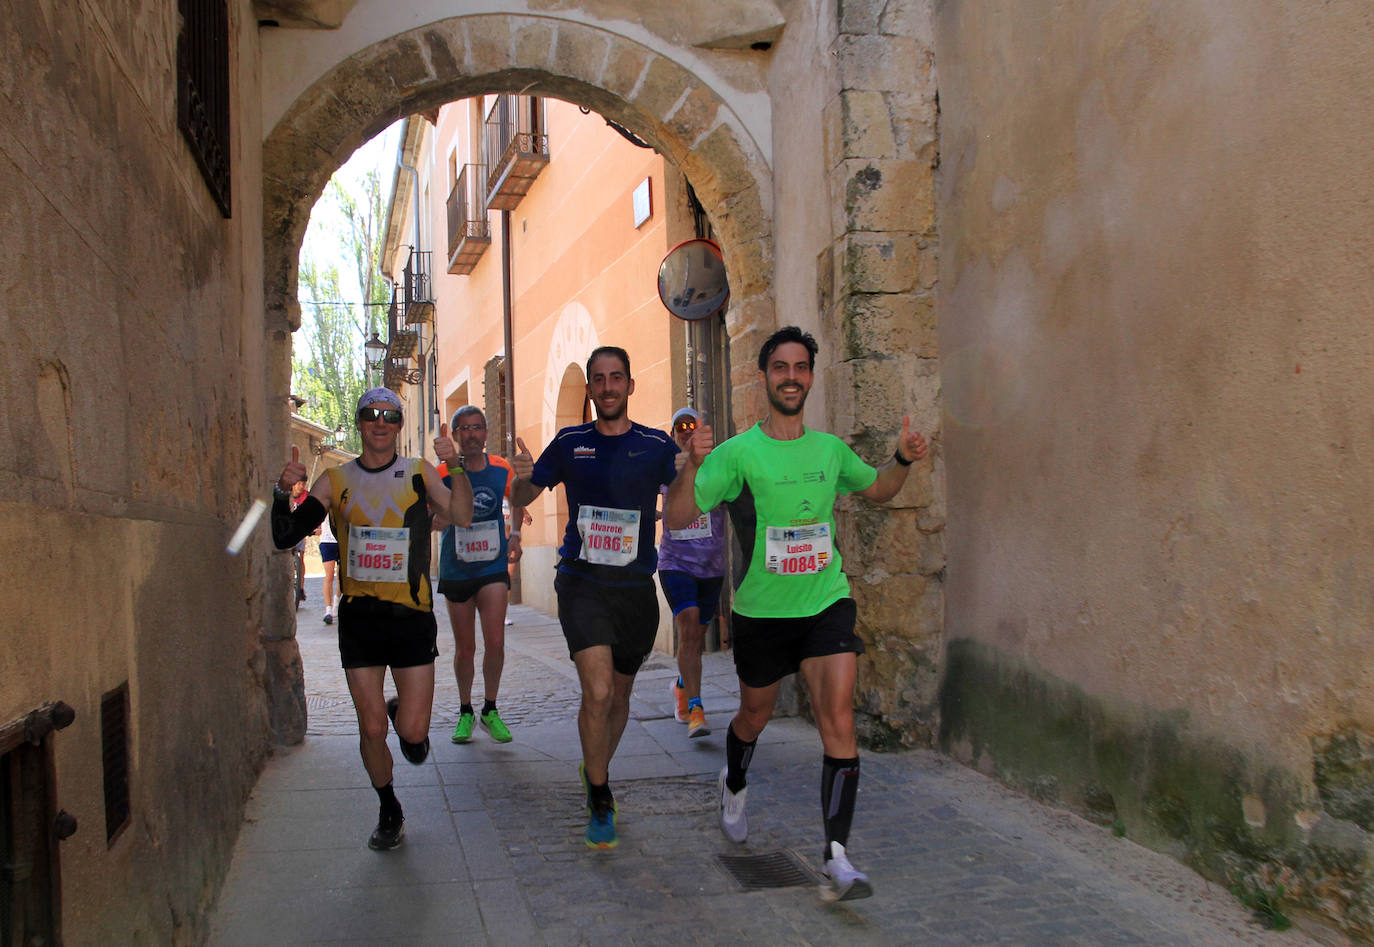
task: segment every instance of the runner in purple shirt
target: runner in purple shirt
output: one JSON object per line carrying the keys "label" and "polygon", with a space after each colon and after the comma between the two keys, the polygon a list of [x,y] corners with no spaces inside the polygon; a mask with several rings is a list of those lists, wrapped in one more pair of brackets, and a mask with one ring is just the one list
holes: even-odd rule
{"label": "runner in purple shirt", "polygon": [[[721,505],[681,530],[663,530],[658,559],[658,576],[665,598],[673,612],[678,651],[679,677],[672,683],[676,721],[688,724],[688,738],[699,738],[710,734],[701,697],[702,654],[706,629],[716,614],[725,568],[725,508]],[[698,411],[684,406],[673,415],[669,431],[680,449],[684,449],[701,420]]]}

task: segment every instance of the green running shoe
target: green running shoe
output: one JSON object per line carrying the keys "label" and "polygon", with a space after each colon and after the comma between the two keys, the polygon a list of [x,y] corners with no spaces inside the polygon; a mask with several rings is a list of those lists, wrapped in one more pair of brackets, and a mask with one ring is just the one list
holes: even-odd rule
{"label": "green running shoe", "polygon": [[510,743],[513,738],[508,728],[501,719],[497,710],[495,709],[480,715],[480,725],[487,730],[492,739],[499,743]]}
{"label": "green running shoe", "polygon": [[452,742],[459,744],[468,743],[471,738],[475,720],[474,714],[467,712],[461,714],[452,736]]}

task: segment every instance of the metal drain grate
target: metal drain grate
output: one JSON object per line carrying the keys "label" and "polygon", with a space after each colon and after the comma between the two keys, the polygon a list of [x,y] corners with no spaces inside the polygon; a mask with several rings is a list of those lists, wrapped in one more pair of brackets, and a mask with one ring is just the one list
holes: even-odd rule
{"label": "metal drain grate", "polygon": [[797,886],[816,885],[821,881],[799,856],[787,849],[773,852],[751,855],[716,855],[718,862],[744,890],[770,889]]}

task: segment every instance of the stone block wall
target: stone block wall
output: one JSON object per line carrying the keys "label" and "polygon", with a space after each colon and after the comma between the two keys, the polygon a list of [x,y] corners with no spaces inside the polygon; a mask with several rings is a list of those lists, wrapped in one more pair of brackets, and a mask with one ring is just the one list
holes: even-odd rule
{"label": "stone block wall", "polygon": [[825,372],[828,429],[844,436],[866,460],[876,465],[888,461],[905,417],[933,443],[930,458],[913,466],[903,491],[884,507],[849,498],[838,506],[838,536],[859,614],[859,631],[869,649],[857,682],[860,736],[872,747],[929,745],[938,729],[938,693],[944,604],[943,499],[938,352],[934,300],[939,242],[934,220],[937,118],[930,16],[927,4],[840,0],[835,11],[838,22],[831,53],[837,64],[838,86],[822,113],[832,239],[817,261],[819,307],[824,345],[835,348],[835,360]]}

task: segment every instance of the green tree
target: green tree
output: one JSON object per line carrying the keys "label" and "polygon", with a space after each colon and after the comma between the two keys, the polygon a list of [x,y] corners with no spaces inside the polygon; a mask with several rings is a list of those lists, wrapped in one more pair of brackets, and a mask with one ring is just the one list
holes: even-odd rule
{"label": "green tree", "polygon": [[332,430],[343,427],[339,445],[357,452],[361,447],[353,420],[355,403],[368,384],[363,344],[375,332],[385,341],[387,308],[392,286],[381,272],[381,238],[384,208],[380,174],[373,168],[354,179],[342,170],[333,177],[314,209],[301,255],[298,296],[302,309],[302,324],[293,345],[293,391],[306,399],[301,415]]}

